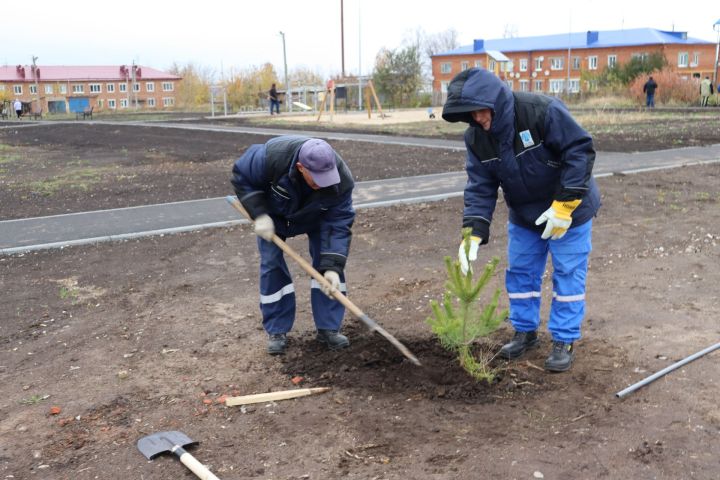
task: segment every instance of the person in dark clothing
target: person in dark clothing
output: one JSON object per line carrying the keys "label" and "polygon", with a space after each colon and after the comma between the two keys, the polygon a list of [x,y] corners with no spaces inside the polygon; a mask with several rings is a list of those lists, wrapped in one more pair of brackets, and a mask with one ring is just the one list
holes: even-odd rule
{"label": "person in dark clothing", "polygon": [[272,83],[270,91],[269,89],[270,110],[271,115],[273,115],[273,110],[274,108],[277,114],[281,113],[280,112],[279,107],[280,104],[276,87],[276,83]]}
{"label": "person in dark clothing", "polygon": [[574,342],[580,338],[580,329],[585,310],[585,286],[591,242],[592,219],[600,208],[600,194],[592,173],[595,156],[592,138],[571,116],[563,103],[555,98],[533,93],[514,92],[492,72],[477,67],[460,73],[450,82],[442,116],[446,121],[469,123],[465,133],[467,182],[464,194],[463,227],[473,228],[468,253],[461,242],[458,257],[462,271],[468,273],[471,261],[476,260],[479,246],[488,243],[490,227],[500,187],[509,210],[508,237],[508,263],[506,283],[510,307],[509,319],[515,331],[512,340],[501,348],[499,356],[514,360],[539,343],[537,332],[540,322],[541,287],[548,253],[553,257],[553,296],[548,323],[554,346],[545,363],[546,370],[560,372],[570,369],[575,355]]}
{"label": "person in dark clothing", "polygon": [[353,176],[343,160],[324,140],[299,136],[279,136],[265,143],[252,145],[234,164],[231,181],[238,199],[254,220],[260,255],[260,307],[263,319],[263,327],[269,336],[268,351],[271,355],[283,355],[287,348],[287,334],[292,328],[295,317],[295,288],[281,249],[271,241],[275,233],[282,239],[307,233],[313,267],[319,271],[332,286],[327,290],[315,280],[311,280],[311,304],[318,340],[332,350],[342,349],[350,345],[348,338],[339,332],[345,311],[344,306],[331,297],[332,291],[347,292],[344,273],[352,236],[351,229],[355,215],[352,203]]}
{"label": "person in dark clothing", "polygon": [[643,87],[643,91],[646,95],[646,107],[651,108],[655,108],[655,100],[654,102],[655,91],[658,87],[657,83],[656,83],[651,75],[648,80]]}

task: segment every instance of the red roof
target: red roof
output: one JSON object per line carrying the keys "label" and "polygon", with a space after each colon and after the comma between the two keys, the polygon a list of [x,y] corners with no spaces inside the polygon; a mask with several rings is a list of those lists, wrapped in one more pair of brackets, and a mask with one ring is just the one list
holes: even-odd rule
{"label": "red roof", "polygon": [[[124,65],[104,66],[47,66],[39,65],[38,68],[40,72],[39,81],[124,81],[131,78],[131,66]],[[0,82],[17,81],[17,82],[34,81],[33,67],[29,65],[19,65],[15,66],[0,66]],[[136,80],[180,80],[181,77],[144,66],[137,66]]]}

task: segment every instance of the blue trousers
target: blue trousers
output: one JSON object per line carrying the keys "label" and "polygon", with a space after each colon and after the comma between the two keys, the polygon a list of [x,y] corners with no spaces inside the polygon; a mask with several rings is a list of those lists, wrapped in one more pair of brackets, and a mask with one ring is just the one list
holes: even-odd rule
{"label": "blue trousers", "polygon": [[548,328],[554,340],[571,343],[580,338],[580,328],[585,312],[585,288],[589,254],[591,250],[591,236],[592,220],[570,230],[559,240],[543,240],[540,233],[511,223],[508,224],[508,268],[506,272],[506,287],[509,298],[510,310],[510,321],[517,332],[537,331],[540,323],[541,289],[548,253],[551,254],[553,269],[553,296],[548,323]]}
{"label": "blue trousers", "polygon": [[[263,327],[268,334],[286,333],[290,331],[294,323],[296,306],[295,288],[281,249],[271,242],[258,238],[258,246],[260,254],[260,307],[263,319]],[[317,329],[332,330],[340,330],[345,311],[344,305],[322,293],[319,283],[315,279],[311,279],[311,303],[314,321]],[[320,231],[308,233],[309,249],[313,265],[317,270],[320,260]],[[340,277],[341,282],[340,291],[346,294],[347,290],[343,272]]]}

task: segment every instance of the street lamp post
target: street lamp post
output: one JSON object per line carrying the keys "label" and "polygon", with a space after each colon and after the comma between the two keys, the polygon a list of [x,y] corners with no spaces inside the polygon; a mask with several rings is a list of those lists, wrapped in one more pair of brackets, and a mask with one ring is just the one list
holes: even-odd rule
{"label": "street lamp post", "polygon": [[713,28],[717,33],[715,62],[714,65],[713,86],[715,87],[716,95],[717,96],[718,79],[717,75],[718,71],[718,65],[720,50],[720,19],[714,23]]}
{"label": "street lamp post", "polygon": [[286,90],[286,110],[290,111],[291,98],[291,94],[290,87],[288,80],[286,50],[285,36],[284,32],[280,31],[279,34],[281,35],[283,44],[284,71],[284,75]]}

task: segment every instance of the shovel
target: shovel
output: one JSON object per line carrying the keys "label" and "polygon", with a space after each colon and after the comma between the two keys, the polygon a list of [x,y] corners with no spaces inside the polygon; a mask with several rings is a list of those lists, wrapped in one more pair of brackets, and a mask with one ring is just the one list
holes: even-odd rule
{"label": "shovel", "polygon": [[[364,323],[371,331],[375,331],[384,337],[415,365],[420,366],[421,364],[417,358],[411,353],[409,349],[369,317],[338,290],[332,289],[331,292],[332,297],[344,306],[357,318]],[[308,274],[322,285],[329,287],[329,282],[315,268],[296,252],[279,237],[273,234],[272,242],[301,266]],[[235,197],[227,195],[226,199],[233,207],[245,217],[252,222],[250,215]]]}
{"label": "shovel", "polygon": [[190,439],[187,435],[178,431],[167,431],[156,433],[142,438],[137,442],[137,446],[141,453],[149,460],[151,460],[163,453],[169,452],[178,457],[180,461],[198,477],[202,480],[220,480],[215,475],[183,448],[187,446],[193,446],[199,443]]}

